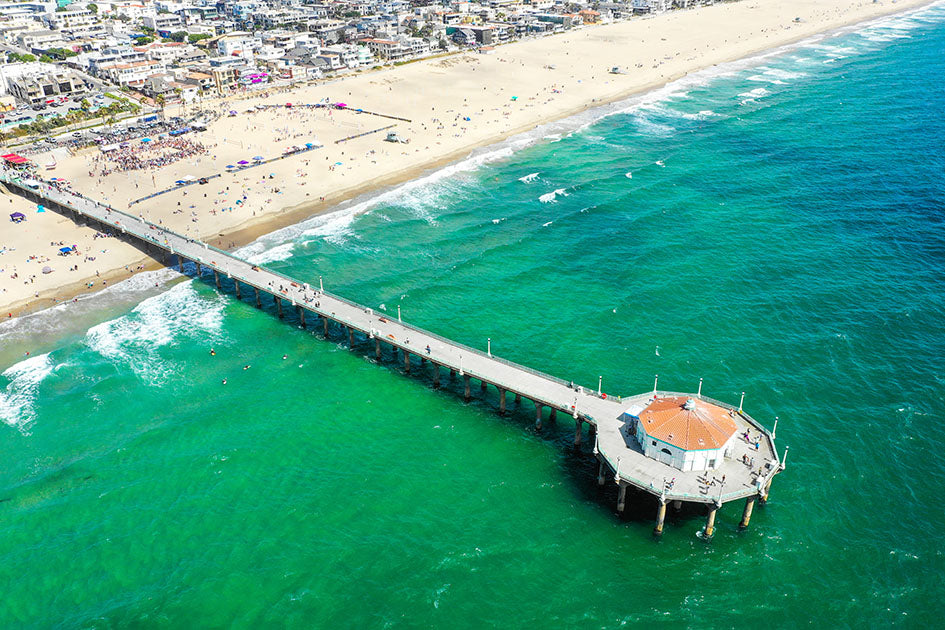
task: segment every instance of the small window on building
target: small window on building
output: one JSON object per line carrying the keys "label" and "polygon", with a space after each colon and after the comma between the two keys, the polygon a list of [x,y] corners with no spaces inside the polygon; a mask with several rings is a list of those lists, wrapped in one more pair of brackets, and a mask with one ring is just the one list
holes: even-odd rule
{"label": "small window on building", "polygon": [[655,446],[657,445],[657,442],[656,441],[652,441],[652,445]]}
{"label": "small window on building", "polygon": [[710,461],[709,459],[708,467],[714,469],[716,466],[716,459],[711,459]]}

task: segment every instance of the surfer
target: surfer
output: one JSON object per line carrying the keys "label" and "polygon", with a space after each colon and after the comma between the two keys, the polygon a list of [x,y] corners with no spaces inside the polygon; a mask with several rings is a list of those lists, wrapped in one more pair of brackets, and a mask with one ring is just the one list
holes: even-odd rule
{"label": "surfer", "polygon": [[211,347],[210,354],[211,356],[215,356],[215,350],[212,348]]}

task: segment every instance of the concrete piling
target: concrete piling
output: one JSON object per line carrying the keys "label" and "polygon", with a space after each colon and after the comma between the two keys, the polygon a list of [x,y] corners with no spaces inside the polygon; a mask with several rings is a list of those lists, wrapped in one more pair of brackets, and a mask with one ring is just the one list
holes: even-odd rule
{"label": "concrete piling", "polygon": [[500,414],[504,414],[506,411],[506,389],[499,389],[500,400],[500,404],[499,408]]}
{"label": "concrete piling", "polygon": [[282,299],[278,297],[275,297],[275,301],[277,305],[278,309],[278,315],[280,319],[283,318],[283,310]]}
{"label": "concrete piling", "polygon": [[554,422],[556,421],[557,409],[552,407],[550,411],[550,415],[549,416],[551,421]]}
{"label": "concrete piling", "polygon": [[618,512],[624,512],[626,503],[626,495],[628,487],[626,483],[620,483],[618,493],[618,499],[617,508]]}
{"label": "concrete piling", "polygon": [[480,387],[481,391],[485,392],[487,389],[487,382],[483,380],[481,380]]}
{"label": "concrete piling", "polygon": [[381,344],[380,339],[376,338],[375,339],[375,351],[376,359],[379,360],[381,359]]}
{"label": "concrete piling", "polygon": [[666,502],[660,499],[655,526],[653,532],[654,536],[658,537],[662,535],[664,526],[666,510]]}
{"label": "concrete piling", "polygon": [[404,359],[404,366],[405,372],[409,373],[411,368],[410,353],[405,350],[403,351]]}
{"label": "concrete piling", "polygon": [[299,304],[297,307],[301,325],[303,329],[307,327],[305,317],[305,309]]}
{"label": "concrete piling", "polygon": [[521,395],[518,393],[516,393],[515,396],[514,401],[516,404],[520,404],[521,402]]}
{"label": "concrete piling", "polygon": [[235,293],[238,299],[241,299],[241,286],[239,280],[234,280],[235,289]]}
{"label": "concrete piling", "polygon": [[580,446],[582,442],[582,421],[579,419],[575,419],[575,427],[574,446]]}
{"label": "concrete piling", "polygon": [[327,338],[329,333],[329,322],[328,318],[323,316],[324,334],[325,338]]}
{"label": "concrete piling", "polygon": [[214,273],[215,283],[218,290],[222,289],[219,274],[217,270],[214,270]]}
{"label": "concrete piling", "polygon": [[756,499],[757,498],[753,496],[746,499],[746,500],[742,518],[739,526],[739,530],[745,530],[749,525]]}
{"label": "concrete piling", "polygon": [[470,388],[470,376],[465,373],[464,378],[465,387],[464,396],[465,401],[469,401],[471,397]]}
{"label": "concrete piling", "polygon": [[709,504],[709,510],[703,535],[704,539],[708,540],[712,538],[714,534],[715,520],[718,507],[716,504]]}
{"label": "concrete piling", "polygon": [[440,388],[440,365],[431,362],[434,368],[433,381],[434,388]]}
{"label": "concrete piling", "polygon": [[542,413],[543,405],[537,402],[535,402],[536,415],[535,428],[540,431],[542,428]]}
{"label": "concrete piling", "polygon": [[255,293],[256,308],[261,308],[261,304],[260,293],[259,289],[254,287]]}
{"label": "concrete piling", "polygon": [[350,327],[348,327],[348,334],[349,348],[353,348],[354,344],[354,337],[353,339],[354,330]]}
{"label": "concrete piling", "polygon": [[598,473],[597,482],[599,486],[604,486],[606,479],[606,468],[604,462],[600,460],[599,465],[599,469]]}

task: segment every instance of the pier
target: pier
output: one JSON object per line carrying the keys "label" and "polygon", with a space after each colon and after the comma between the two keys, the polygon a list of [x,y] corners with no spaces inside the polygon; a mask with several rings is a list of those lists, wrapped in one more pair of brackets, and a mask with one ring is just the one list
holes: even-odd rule
{"label": "pier", "polygon": [[[222,290],[221,277],[231,280],[237,300],[249,295],[258,308],[264,299],[273,300],[280,318],[293,311],[303,328],[319,320],[326,338],[332,329],[342,331],[349,345],[371,343],[377,360],[392,352],[408,374],[414,368],[431,371],[433,387],[439,387],[442,375],[462,379],[464,399],[470,400],[476,383],[483,392],[492,386],[499,393],[499,413],[506,413],[509,395],[519,404],[524,398],[533,404],[536,429],[541,429],[545,421],[574,421],[574,444],[580,445],[586,437],[598,462],[598,484],[615,484],[617,491],[617,511],[624,512],[629,502],[643,499],[646,493],[656,499],[654,535],[662,535],[668,504],[678,510],[683,503],[699,504],[707,515],[702,537],[710,540],[714,532],[717,509],[727,502],[745,500],[739,529],[748,528],[755,504],[767,502],[773,477],[784,469],[786,452],[780,457],[774,443],[776,424],[770,431],[743,411],[741,402],[737,407],[703,396],[701,382],[697,394],[659,391],[655,381],[653,390],[630,397],[611,396],[594,387],[587,388],[492,355],[490,348],[483,352],[402,321],[399,314],[392,317],[323,290],[321,279],[317,287],[281,274],[102,203],[38,179],[26,179],[5,172],[0,177],[8,192],[21,195],[75,220],[134,242],[150,255],[183,272],[185,263],[193,263],[198,276],[212,275],[218,289]],[[712,470],[684,470],[645,454],[637,438],[635,423],[627,421],[627,409],[642,409],[655,400],[673,398],[721,408],[740,434],[750,432],[753,440],[733,438],[723,460]]]}

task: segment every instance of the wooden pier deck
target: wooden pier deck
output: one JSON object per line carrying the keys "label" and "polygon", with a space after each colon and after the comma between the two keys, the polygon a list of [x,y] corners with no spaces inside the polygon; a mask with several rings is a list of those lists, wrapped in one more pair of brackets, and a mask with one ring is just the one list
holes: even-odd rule
{"label": "wooden pier deck", "polygon": [[[596,389],[583,387],[450,340],[387,315],[250,262],[117,209],[43,181],[3,174],[0,179],[9,191],[25,196],[80,222],[86,222],[139,241],[149,253],[183,269],[184,262],[194,262],[198,273],[215,273],[218,289],[222,275],[232,280],[239,299],[250,289],[258,307],[264,297],[274,300],[281,318],[287,308],[293,309],[304,327],[319,318],[327,335],[330,325],[346,328],[352,346],[356,335],[373,344],[379,360],[386,345],[400,352],[405,371],[432,365],[433,384],[438,387],[443,369],[463,379],[466,400],[472,395],[472,382],[477,380],[483,390],[490,385],[499,391],[501,412],[505,412],[508,394],[533,401],[538,428],[546,417],[569,416],[575,421],[575,444],[581,443],[583,424],[589,425],[588,433],[594,440],[593,452],[600,463],[599,483],[616,483],[619,489],[618,510],[625,507],[627,489],[632,487],[655,496],[659,502],[656,533],[661,533],[667,502],[693,502],[707,505],[710,517],[706,530],[710,537],[716,509],[726,502],[747,498],[743,526],[747,526],[755,499],[766,500],[772,477],[784,468],[771,432],[739,409],[733,415],[740,434],[747,429],[762,436],[759,449],[738,438],[733,454],[716,470],[707,472],[686,472],[645,456],[620,415],[636,401],[653,396],[653,391],[627,398],[599,395]],[[700,399],[732,409],[729,405],[694,394],[677,394]],[[757,462],[753,470],[741,460],[744,454]]]}

